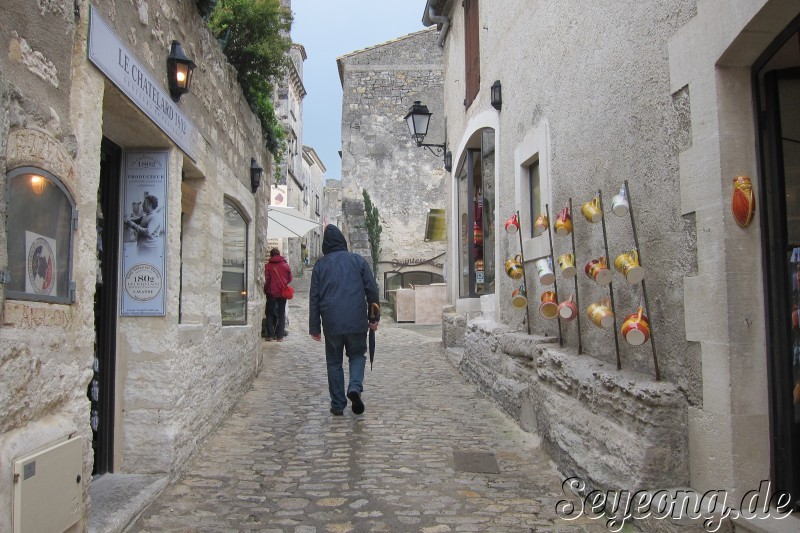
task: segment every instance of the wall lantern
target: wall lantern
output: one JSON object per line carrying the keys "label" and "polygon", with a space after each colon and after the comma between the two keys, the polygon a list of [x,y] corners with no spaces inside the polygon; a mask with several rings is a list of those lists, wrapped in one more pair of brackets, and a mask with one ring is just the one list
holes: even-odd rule
{"label": "wall lantern", "polygon": [[31,177],[30,181],[32,189],[36,195],[41,195],[44,189],[45,185],[45,178],[41,176],[33,174]]}
{"label": "wall lantern", "polygon": [[410,134],[412,138],[418,147],[425,147],[434,155],[444,156],[444,164],[445,170],[450,171],[452,167],[452,153],[446,150],[446,133],[445,135],[445,144],[429,144],[423,143],[424,139],[427,134],[430,118],[432,114],[425,105],[416,100],[404,118],[407,122]]}
{"label": "wall lantern", "polygon": [[260,184],[261,176],[263,172],[263,168],[259,166],[254,158],[251,158],[250,173],[251,185],[251,189],[254,194],[256,192]]}
{"label": "wall lantern", "polygon": [[194,62],[186,56],[179,42],[173,39],[170,54],[167,59],[168,81],[170,94],[175,102],[178,102],[182,95],[189,92],[193,75],[193,71],[196,66]]}
{"label": "wall lantern", "polygon": [[491,94],[490,103],[496,110],[500,111],[502,106],[502,100],[501,81],[497,80],[491,85]]}

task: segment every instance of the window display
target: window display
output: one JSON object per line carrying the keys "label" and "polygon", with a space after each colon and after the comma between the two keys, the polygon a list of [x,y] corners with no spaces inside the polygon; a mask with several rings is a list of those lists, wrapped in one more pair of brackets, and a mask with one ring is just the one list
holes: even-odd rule
{"label": "window display", "polygon": [[480,131],[475,137],[480,146],[467,150],[466,156],[457,175],[458,185],[460,248],[460,296],[464,298],[475,297],[495,293],[495,218],[494,209],[495,199],[494,180],[495,173],[494,130],[489,127]]}
{"label": "window display", "polygon": [[22,167],[9,172],[7,181],[8,265],[7,297],[11,299],[21,299],[63,303],[72,303],[71,282],[72,243],[74,212],[74,204],[71,197],[59,180],[44,170],[31,167]]}
{"label": "window display", "polygon": [[247,270],[247,222],[237,208],[229,200],[225,200],[224,207],[223,248],[221,291],[221,313],[223,325],[233,325],[246,324],[247,294],[246,274]]}

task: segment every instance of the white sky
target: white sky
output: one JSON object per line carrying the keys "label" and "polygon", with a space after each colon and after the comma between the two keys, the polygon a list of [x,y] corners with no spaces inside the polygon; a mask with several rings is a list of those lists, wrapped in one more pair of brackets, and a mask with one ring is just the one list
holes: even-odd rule
{"label": "white sky", "polygon": [[425,29],[421,21],[426,2],[421,0],[292,0],[294,20],[291,34],[293,41],[304,46],[307,54],[307,59],[304,63],[303,81],[307,92],[303,106],[303,144],[314,148],[327,169],[325,179],[341,179],[341,162],[338,152],[341,148],[341,117],[342,91],[335,59],[354,51],[376,45],[404,35]]}

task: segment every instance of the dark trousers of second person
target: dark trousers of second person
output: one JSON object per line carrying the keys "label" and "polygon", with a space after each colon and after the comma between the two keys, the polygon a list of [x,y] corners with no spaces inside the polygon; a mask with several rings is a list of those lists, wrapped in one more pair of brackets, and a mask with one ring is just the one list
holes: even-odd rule
{"label": "dark trousers of second person", "polygon": [[[282,340],[285,335],[286,304],[287,300],[283,298],[268,297],[266,305],[266,315],[267,319],[266,330],[266,339],[273,339]],[[272,319],[273,315],[277,316],[277,323]]]}

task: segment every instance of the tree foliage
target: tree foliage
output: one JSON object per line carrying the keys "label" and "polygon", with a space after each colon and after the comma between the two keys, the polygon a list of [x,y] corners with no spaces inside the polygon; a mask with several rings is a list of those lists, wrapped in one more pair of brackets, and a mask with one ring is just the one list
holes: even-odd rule
{"label": "tree foliage", "polygon": [[373,274],[377,276],[381,250],[380,246],[380,242],[382,230],[378,209],[372,202],[370,196],[366,190],[363,190],[364,205],[365,209],[366,226],[370,248],[373,270]]}
{"label": "tree foliage", "polygon": [[208,24],[212,32],[218,40],[227,59],[237,72],[237,79],[249,104],[260,120],[267,148],[279,162],[285,149],[285,131],[275,115],[272,99],[275,85],[282,82],[291,63],[288,53],[292,43],[289,36],[292,20],[291,12],[281,6],[280,0],[218,0],[210,15]]}

